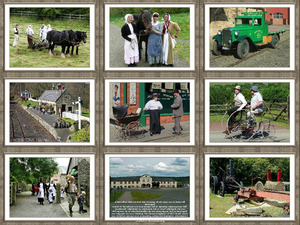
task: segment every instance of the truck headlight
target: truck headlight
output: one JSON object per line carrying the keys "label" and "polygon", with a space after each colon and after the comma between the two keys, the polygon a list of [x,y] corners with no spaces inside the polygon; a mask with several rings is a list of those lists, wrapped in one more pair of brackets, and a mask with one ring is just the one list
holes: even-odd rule
{"label": "truck headlight", "polygon": [[218,35],[221,35],[222,31],[220,29],[218,32]]}
{"label": "truck headlight", "polygon": [[239,35],[239,31],[235,31],[235,33],[234,33],[236,37]]}

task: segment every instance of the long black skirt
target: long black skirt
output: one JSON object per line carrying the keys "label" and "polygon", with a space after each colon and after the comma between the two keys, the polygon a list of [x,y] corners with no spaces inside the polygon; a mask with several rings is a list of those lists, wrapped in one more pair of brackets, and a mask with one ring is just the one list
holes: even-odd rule
{"label": "long black skirt", "polygon": [[159,134],[161,133],[160,118],[160,110],[150,110],[150,132],[154,134]]}

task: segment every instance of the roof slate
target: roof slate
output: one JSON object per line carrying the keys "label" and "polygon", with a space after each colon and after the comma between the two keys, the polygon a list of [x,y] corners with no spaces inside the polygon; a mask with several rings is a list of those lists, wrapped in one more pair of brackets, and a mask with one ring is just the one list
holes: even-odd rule
{"label": "roof slate", "polygon": [[47,101],[56,102],[66,90],[62,91],[63,90],[46,90],[40,97],[39,99],[42,100]]}

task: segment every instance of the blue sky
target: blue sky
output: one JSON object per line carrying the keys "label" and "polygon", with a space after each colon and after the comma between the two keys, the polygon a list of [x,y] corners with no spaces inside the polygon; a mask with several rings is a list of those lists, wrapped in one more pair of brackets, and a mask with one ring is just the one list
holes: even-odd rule
{"label": "blue sky", "polygon": [[171,176],[175,177],[184,176],[190,176],[190,167],[189,158],[171,157],[140,157],[124,157],[120,158],[114,157],[110,157],[110,176],[114,177],[135,176],[140,176],[144,174],[148,174],[151,176]]}

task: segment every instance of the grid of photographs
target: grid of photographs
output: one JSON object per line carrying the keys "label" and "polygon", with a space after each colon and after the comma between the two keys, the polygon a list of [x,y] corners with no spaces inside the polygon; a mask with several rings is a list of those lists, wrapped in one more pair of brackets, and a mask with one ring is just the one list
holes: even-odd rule
{"label": "grid of photographs", "polygon": [[198,1],[166,2],[83,1],[79,2],[51,2],[46,3],[6,2],[0,8],[4,13],[2,44],[3,63],[1,73],[3,94],[0,112],[2,116],[1,151],[2,172],[0,178],[0,191],[3,191],[1,220],[4,224],[17,223],[78,224],[113,225],[129,223],[205,225],[214,224],[288,224],[295,225],[299,223],[299,114],[299,41],[299,2],[276,3],[266,0],[258,4],[241,2],[231,3]]}

